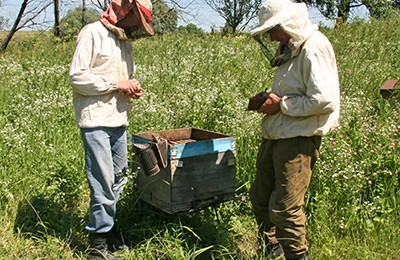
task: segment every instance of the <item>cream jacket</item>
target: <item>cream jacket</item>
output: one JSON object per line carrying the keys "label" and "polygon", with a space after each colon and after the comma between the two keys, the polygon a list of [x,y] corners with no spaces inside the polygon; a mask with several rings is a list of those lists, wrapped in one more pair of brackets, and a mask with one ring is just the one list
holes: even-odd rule
{"label": "cream jacket", "polygon": [[[339,125],[340,93],[337,67],[335,55],[332,47],[329,41],[322,33],[318,31],[316,26],[312,26],[308,25],[306,30],[299,30],[302,28],[282,28],[292,36],[291,43],[298,47],[293,53],[294,57],[292,59],[278,67],[273,83],[271,92],[275,93],[282,98],[280,105],[281,111],[271,115],[266,115],[262,121],[262,134],[264,138],[271,139],[278,139],[305,136],[324,135],[328,133]],[[295,34],[299,31],[306,33],[301,34]]]}
{"label": "cream jacket", "polygon": [[262,120],[262,134],[264,138],[271,139],[277,139],[290,138],[300,136],[305,136],[324,135],[339,126],[340,100],[340,92],[337,65],[334,51],[330,42],[318,29],[318,25],[313,25],[309,19],[307,7],[304,5],[297,9],[294,15],[289,18],[282,20],[279,24],[284,31],[290,35],[289,45],[292,50],[292,58],[278,67],[274,79],[271,92],[276,94],[282,98],[280,105],[281,111],[271,115],[266,115]]}
{"label": "cream jacket", "polygon": [[112,127],[127,126],[129,113],[132,107],[128,97],[117,91],[117,82],[123,80],[129,79],[134,72],[135,68],[132,56],[132,44],[127,41],[117,39],[115,34],[106,29],[100,21],[86,25],[81,31],[78,37],[76,49],[72,61],[69,74],[70,81],[73,91],[73,101],[77,125],[82,128],[107,127]]}

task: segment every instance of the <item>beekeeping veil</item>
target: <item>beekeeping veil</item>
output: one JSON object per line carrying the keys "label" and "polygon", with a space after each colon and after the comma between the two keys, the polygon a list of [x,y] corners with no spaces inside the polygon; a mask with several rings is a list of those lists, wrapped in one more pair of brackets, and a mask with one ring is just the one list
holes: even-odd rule
{"label": "beekeeping veil", "polygon": [[136,5],[138,11],[141,19],[142,24],[144,29],[148,35],[154,35],[154,29],[152,21],[152,4],[150,0],[113,0],[111,3],[109,8],[100,15],[100,20],[104,25],[108,29],[116,34],[119,39],[129,40],[133,40],[130,35],[126,35],[125,30],[114,25],[126,17],[126,15],[133,9],[133,5]]}
{"label": "beekeeping veil", "polygon": [[291,37],[288,44],[292,53],[290,57],[294,57],[298,55],[301,49],[302,44],[309,38],[314,31],[318,30],[318,26],[311,23],[307,7],[305,3],[295,3],[288,0],[267,0],[262,5],[258,13],[259,24],[254,27],[250,30],[250,35],[255,37],[264,33],[278,26]]}

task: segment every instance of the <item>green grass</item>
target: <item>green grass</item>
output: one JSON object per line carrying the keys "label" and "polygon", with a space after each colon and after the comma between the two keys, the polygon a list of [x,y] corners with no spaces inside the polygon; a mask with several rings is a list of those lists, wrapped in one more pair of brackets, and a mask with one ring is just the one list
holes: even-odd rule
{"label": "green grass", "polygon": [[[255,160],[260,139],[259,124],[262,116],[245,110],[248,97],[271,85],[273,74],[255,41],[243,36],[232,38],[209,34],[204,36],[188,35],[170,35],[158,36],[136,42],[134,57],[138,67],[137,76],[146,76],[146,81],[142,83],[145,91],[141,99],[134,102],[129,129],[131,133],[187,127],[196,127],[235,136],[237,140],[237,196],[243,196],[248,200],[224,202],[215,212],[210,208],[187,215],[168,215],[139,200],[134,191],[134,178],[130,180],[118,205],[120,213],[118,220],[131,251],[118,255],[123,259],[263,259],[257,252],[256,226],[248,199],[248,191],[255,173]],[[399,197],[400,151],[399,94],[387,100],[380,98],[379,89],[387,79],[400,79],[400,17],[394,16],[389,20],[366,23],[359,22],[333,29],[322,29],[331,40],[337,54],[342,94],[341,128],[323,139],[320,159],[317,164],[306,200],[305,210],[308,216],[308,235],[312,259],[400,259],[400,214]],[[9,50],[0,57],[0,151],[2,155],[0,167],[0,240],[0,259],[84,259],[88,244],[84,226],[87,220],[89,195],[85,177],[82,145],[73,114],[71,89],[68,80],[69,65],[74,51],[74,43],[56,43],[44,33],[39,37],[29,36],[10,46]]]}

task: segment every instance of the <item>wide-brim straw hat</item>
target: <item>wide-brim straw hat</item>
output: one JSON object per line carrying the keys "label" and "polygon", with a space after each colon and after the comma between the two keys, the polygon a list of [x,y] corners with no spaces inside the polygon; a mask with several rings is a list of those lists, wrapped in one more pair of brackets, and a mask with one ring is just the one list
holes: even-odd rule
{"label": "wide-brim straw hat", "polygon": [[148,34],[153,35],[155,34],[153,23],[152,14],[152,4],[150,0],[113,0],[111,3],[109,8],[101,14],[100,19],[101,22],[106,25],[114,25],[118,22],[125,18],[125,17],[132,9],[136,5],[143,27]]}
{"label": "wide-brim straw hat", "polygon": [[144,28],[150,35],[154,35],[155,33],[153,24],[152,19],[152,4],[150,0],[135,0],[135,2],[138,8],[142,23]]}

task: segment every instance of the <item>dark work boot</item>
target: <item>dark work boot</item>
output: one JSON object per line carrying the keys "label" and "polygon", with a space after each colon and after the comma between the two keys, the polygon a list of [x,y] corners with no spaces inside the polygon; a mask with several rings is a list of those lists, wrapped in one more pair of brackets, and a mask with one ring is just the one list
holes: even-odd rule
{"label": "dark work boot", "polygon": [[268,244],[266,247],[266,249],[267,259],[272,258],[270,257],[275,258],[283,255],[284,253],[282,246],[278,243],[274,244]]}
{"label": "dark work boot", "polygon": [[124,240],[122,236],[117,230],[115,224],[112,229],[108,232],[106,233],[107,237],[106,237],[108,248],[111,252],[127,250],[129,249],[128,246],[125,245]]}
{"label": "dark work boot", "polygon": [[119,258],[115,256],[108,250],[107,239],[107,233],[90,233],[89,236],[90,246],[89,257],[90,259],[115,260],[119,260]]}
{"label": "dark work boot", "polygon": [[306,254],[303,254],[303,255],[297,258],[286,258],[286,260],[308,260],[308,258]]}

